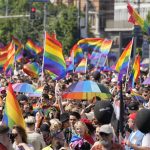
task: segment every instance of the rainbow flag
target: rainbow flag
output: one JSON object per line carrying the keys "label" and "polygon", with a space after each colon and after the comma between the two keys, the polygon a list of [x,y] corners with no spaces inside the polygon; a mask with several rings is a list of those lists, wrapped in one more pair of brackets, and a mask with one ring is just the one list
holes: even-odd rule
{"label": "rainbow flag", "polygon": [[43,62],[44,62],[43,68],[48,70],[57,76],[59,77],[57,79],[65,77],[66,73],[66,65],[63,54],[62,50],[62,46],[60,42],[58,40],[54,39],[47,33],[44,34],[46,34],[44,54],[44,58]]}
{"label": "rainbow flag", "polygon": [[130,15],[129,20],[127,20],[135,25],[139,25],[143,30],[145,32],[149,35],[150,35],[150,28],[148,24],[149,23],[143,20],[145,19],[142,19],[140,15],[138,13],[130,4],[129,2],[127,5],[127,8]]}
{"label": "rainbow flag", "polygon": [[36,55],[42,52],[43,48],[42,50],[42,47],[41,47],[36,44],[30,39],[28,39],[26,43],[25,47],[32,55]]}
{"label": "rainbow flag", "polygon": [[48,75],[54,80],[55,80],[59,77],[57,75],[48,70],[45,70]]}
{"label": "rainbow flag", "polygon": [[2,121],[2,123],[7,125],[7,126],[11,128],[15,125],[19,125],[25,128],[25,122],[23,117],[22,112],[20,108],[19,104],[16,98],[16,96],[14,92],[11,84],[8,85],[8,86],[6,99],[4,113]]}
{"label": "rainbow flag", "polygon": [[119,71],[119,77],[118,77],[120,81],[122,79],[122,75],[125,74],[126,74],[129,63],[130,58],[131,54],[132,47],[133,43],[133,38],[126,47],[120,57],[115,67],[115,69],[118,73]]}
{"label": "rainbow flag", "polygon": [[[12,42],[4,48],[6,48],[4,52],[0,53],[0,71],[3,71],[3,67],[5,63],[7,63],[8,60],[12,57],[12,55],[14,55],[15,52],[15,48],[13,42]],[[7,47],[7,48],[6,47]]]}
{"label": "rainbow flag", "polygon": [[77,73],[86,73],[87,63],[87,59],[85,58],[84,57],[76,68],[75,71]]}
{"label": "rainbow flag", "polygon": [[73,59],[73,63],[76,64],[80,62],[84,56],[81,48],[76,44],[75,44],[72,49],[70,53],[71,58]]}
{"label": "rainbow flag", "polygon": [[15,45],[15,60],[19,62],[23,57],[23,51],[22,48],[23,50],[23,45],[22,44],[18,39],[13,36],[12,35],[12,39]]}
{"label": "rainbow flag", "polygon": [[6,62],[3,67],[3,69],[5,72],[6,76],[11,76],[13,72],[14,68],[15,57],[14,53]]}
{"label": "rainbow flag", "polygon": [[7,55],[7,53],[1,55],[0,53],[0,71],[3,71],[3,67],[6,62],[7,58],[8,53]]}
{"label": "rainbow flag", "polygon": [[12,41],[14,42],[15,46],[15,50],[19,49],[23,47],[22,43],[16,38],[13,36],[12,37]]}
{"label": "rainbow flag", "polygon": [[77,44],[77,46],[78,44],[80,48],[81,48],[83,52],[87,52],[95,50],[93,51],[99,51],[102,43],[104,39],[102,38],[85,38],[80,40],[79,40]]}
{"label": "rainbow flag", "polygon": [[40,67],[38,63],[34,62],[31,63],[31,62],[28,63],[23,66],[23,71],[28,75],[34,78],[37,78],[40,72]]}
{"label": "rainbow flag", "polygon": [[0,48],[0,55],[2,55],[6,53],[7,53],[8,49],[11,44],[11,42],[9,43],[5,46],[2,48]]}
{"label": "rainbow flag", "polygon": [[66,72],[69,73],[74,71],[74,65],[73,60],[68,66]]}
{"label": "rainbow flag", "polygon": [[109,52],[112,45],[113,40],[112,42],[112,40],[104,39],[104,41],[102,42],[100,50],[103,55],[108,55]]}
{"label": "rainbow flag", "polygon": [[134,88],[134,84],[137,80],[139,76],[140,72],[140,55],[138,54],[135,58],[135,59],[131,73],[129,79],[129,86],[133,88]]}

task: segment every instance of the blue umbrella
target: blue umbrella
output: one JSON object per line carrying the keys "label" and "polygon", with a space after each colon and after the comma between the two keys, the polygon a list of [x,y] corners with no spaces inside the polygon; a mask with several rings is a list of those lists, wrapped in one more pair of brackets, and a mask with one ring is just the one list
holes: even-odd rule
{"label": "blue umbrella", "polygon": [[33,85],[26,83],[15,83],[17,84],[13,84],[13,86],[12,86],[15,92],[29,93],[33,93],[35,91],[35,87]]}

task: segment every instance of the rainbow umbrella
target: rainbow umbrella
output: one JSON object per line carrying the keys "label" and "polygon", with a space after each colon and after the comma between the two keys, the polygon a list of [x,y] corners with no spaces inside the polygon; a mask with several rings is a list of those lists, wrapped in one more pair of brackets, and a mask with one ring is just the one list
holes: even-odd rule
{"label": "rainbow umbrella", "polygon": [[[87,81],[82,81],[76,82],[69,86],[67,90],[63,93],[62,97],[64,98],[62,99],[71,99],[80,100],[84,99],[85,100],[89,100],[93,99],[93,97],[97,96],[101,98],[102,100],[106,100],[111,98],[111,95],[109,91],[105,86],[101,84],[97,84],[97,83],[90,80],[85,80]],[[104,87],[106,88],[104,90],[103,86]],[[102,90],[103,89],[103,92]]]}
{"label": "rainbow umbrella", "polygon": [[15,92],[29,93],[33,93],[35,91],[35,87],[33,85],[26,83],[15,83],[17,84],[13,84],[12,86]]}
{"label": "rainbow umbrella", "polygon": [[32,93],[29,93],[28,96],[31,97],[41,97],[42,95],[43,89],[44,87],[43,86],[38,88]]}

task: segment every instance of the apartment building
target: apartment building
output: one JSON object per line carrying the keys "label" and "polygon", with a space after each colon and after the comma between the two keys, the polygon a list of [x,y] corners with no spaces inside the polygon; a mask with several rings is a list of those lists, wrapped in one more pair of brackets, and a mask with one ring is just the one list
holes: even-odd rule
{"label": "apartment building", "polygon": [[[113,47],[115,50],[115,47],[117,52],[119,48],[120,40],[122,40],[123,41],[121,47],[125,47],[125,46],[130,39],[134,26],[130,23],[128,21],[129,16],[127,8],[127,0],[55,0],[56,3],[63,3],[67,5],[71,5],[72,4],[74,5],[82,11],[85,15],[85,17],[80,19],[81,29],[81,37],[88,37],[88,36],[85,29],[87,23],[86,20],[86,15],[88,18],[88,22],[91,26],[90,30],[91,30],[93,34],[97,37],[101,37],[105,36],[109,38],[113,39]],[[150,0],[128,0],[135,9],[139,10],[140,14],[140,16],[144,19],[146,19],[147,15],[150,10]],[[139,47],[142,47],[142,40],[141,37],[138,41]]]}

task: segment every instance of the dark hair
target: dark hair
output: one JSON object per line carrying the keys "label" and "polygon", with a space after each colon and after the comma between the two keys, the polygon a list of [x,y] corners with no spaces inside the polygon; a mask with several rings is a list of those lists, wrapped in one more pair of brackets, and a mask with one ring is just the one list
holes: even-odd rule
{"label": "dark hair", "polygon": [[69,116],[72,116],[70,115],[74,116],[79,120],[81,117],[81,115],[77,112],[70,112]]}
{"label": "dark hair", "polygon": [[49,99],[49,98],[48,94],[42,94],[42,97],[45,99]]}
{"label": "dark hair", "polygon": [[21,137],[23,143],[27,143],[27,135],[26,131],[23,127],[16,125],[15,126],[14,124],[13,129],[17,129],[15,130],[18,132]]}

